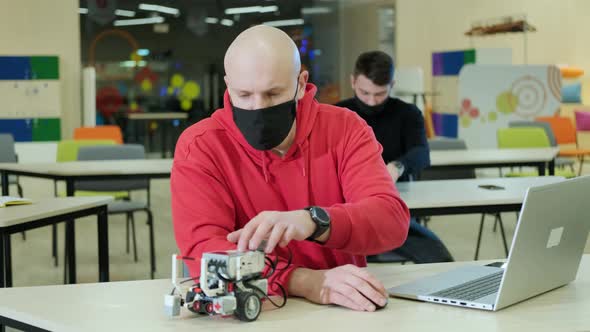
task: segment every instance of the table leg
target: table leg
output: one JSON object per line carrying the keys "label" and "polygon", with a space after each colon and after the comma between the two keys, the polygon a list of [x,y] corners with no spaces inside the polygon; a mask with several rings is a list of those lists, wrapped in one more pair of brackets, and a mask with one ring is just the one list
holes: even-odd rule
{"label": "table leg", "polygon": [[0,234],[0,288],[4,288],[5,286],[5,269],[4,250],[4,234]]}
{"label": "table leg", "polygon": [[98,254],[99,276],[99,282],[109,282],[109,261],[108,238],[108,219],[107,208],[105,205],[97,214],[98,232]]}
{"label": "table leg", "polygon": [[10,234],[5,234],[3,235],[4,239],[4,258],[5,280],[5,287],[12,287],[12,275],[11,252],[11,243]]}
{"label": "table leg", "polygon": [[[67,220],[66,223],[66,246],[67,258],[64,262],[65,265],[67,260],[68,274],[68,278],[67,282],[71,284],[76,284],[76,262],[75,239],[75,225],[74,220]],[[66,189],[68,197],[74,196],[74,183],[73,179],[69,178],[66,181]]]}
{"label": "table leg", "polygon": [[554,159],[550,161],[548,167],[549,171],[549,175],[552,176],[556,175],[555,174],[555,159]]}
{"label": "table leg", "polygon": [[2,195],[4,196],[8,196],[9,194],[8,172],[3,171],[1,173],[0,171],[2,190]]}
{"label": "table leg", "polygon": [[145,127],[146,151],[149,152],[153,149],[153,138],[150,134],[150,122],[151,121],[147,120],[145,122],[144,120],[145,126]]}
{"label": "table leg", "polygon": [[160,121],[161,127],[161,139],[162,159],[166,158],[167,150],[167,146],[166,148],[167,143],[168,127],[169,123],[165,120],[161,122]]}
{"label": "table leg", "polygon": [[538,166],[538,170],[539,176],[545,176],[546,167],[545,163],[539,163]]}

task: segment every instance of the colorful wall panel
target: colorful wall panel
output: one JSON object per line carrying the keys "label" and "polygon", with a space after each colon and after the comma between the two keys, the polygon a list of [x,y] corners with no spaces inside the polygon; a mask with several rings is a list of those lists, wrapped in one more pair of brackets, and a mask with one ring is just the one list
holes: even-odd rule
{"label": "colorful wall panel", "polygon": [[496,133],[499,128],[507,128],[510,121],[526,120],[531,121],[540,116],[552,116],[559,110],[561,103],[561,77],[558,67],[550,65],[468,65],[463,68],[459,77],[459,99],[458,103],[459,113],[458,117],[459,127],[458,133],[459,137],[464,139],[470,148],[497,148],[497,138]]}
{"label": "colorful wall panel", "polygon": [[468,64],[510,64],[512,61],[512,53],[511,49],[500,48],[496,49],[473,49],[452,51],[438,52],[432,54],[432,90],[435,94],[433,101],[433,122],[436,136],[457,137],[458,133],[458,114],[460,110],[458,106],[458,77],[463,67]]}
{"label": "colorful wall panel", "polygon": [[33,141],[46,141],[59,140],[61,136],[61,110],[59,72],[59,60],[57,56],[0,56],[0,99],[2,103],[0,110],[0,133],[11,133],[17,142]]}

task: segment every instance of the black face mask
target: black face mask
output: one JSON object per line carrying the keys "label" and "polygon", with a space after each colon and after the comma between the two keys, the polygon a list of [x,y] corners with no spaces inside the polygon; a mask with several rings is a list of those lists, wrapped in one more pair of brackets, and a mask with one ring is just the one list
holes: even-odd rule
{"label": "black face mask", "polygon": [[361,100],[355,95],[354,99],[361,113],[366,116],[373,116],[378,114],[382,112],[385,107],[386,101],[387,103],[387,99],[386,97],[385,101],[380,104],[375,105],[371,106],[365,103]]}
{"label": "black face mask", "polygon": [[296,110],[297,104],[295,98],[297,94],[297,89],[294,98],[284,103],[265,108],[252,110],[241,109],[232,105],[233,119],[239,129],[249,144],[254,148],[258,150],[269,150],[281,144],[288,135],[296,118]]}

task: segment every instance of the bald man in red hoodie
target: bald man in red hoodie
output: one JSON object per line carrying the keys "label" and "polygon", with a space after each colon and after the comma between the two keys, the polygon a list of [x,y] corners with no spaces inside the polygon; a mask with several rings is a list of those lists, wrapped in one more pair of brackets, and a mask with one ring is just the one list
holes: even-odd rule
{"label": "bald man in red hoodie", "polygon": [[278,256],[285,266],[291,253],[291,265],[272,275],[269,285],[280,283],[291,296],[303,297],[318,304],[335,304],[361,311],[373,311],[387,302],[386,290],[380,281],[367,272],[365,256],[384,252],[401,246],[406,239],[410,217],[408,209],[400,197],[381,157],[382,150],[369,126],[353,112],[337,107],[318,103],[314,98],[317,88],[307,82],[309,73],[301,70],[299,54],[295,43],[281,30],[265,26],[256,26],[241,33],[228,48],[224,61],[227,88],[222,109],[184,131],[177,144],[171,178],[172,210],[176,240],[182,255],[196,258],[186,262],[192,277],[200,274],[200,258],[204,252],[235,249],[243,251],[257,249],[266,240],[265,252]]}

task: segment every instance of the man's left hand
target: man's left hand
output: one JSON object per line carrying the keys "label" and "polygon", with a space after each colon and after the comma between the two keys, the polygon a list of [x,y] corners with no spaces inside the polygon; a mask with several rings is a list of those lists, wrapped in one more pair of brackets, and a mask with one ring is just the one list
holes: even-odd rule
{"label": "man's left hand", "polygon": [[312,220],[309,212],[305,210],[295,210],[286,212],[268,211],[262,212],[248,222],[243,228],[228,234],[227,240],[237,244],[238,251],[254,250],[258,249],[264,239],[267,241],[265,252],[269,253],[273,251],[277,245],[285,247],[293,240],[305,240],[315,232],[316,225]]}

